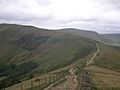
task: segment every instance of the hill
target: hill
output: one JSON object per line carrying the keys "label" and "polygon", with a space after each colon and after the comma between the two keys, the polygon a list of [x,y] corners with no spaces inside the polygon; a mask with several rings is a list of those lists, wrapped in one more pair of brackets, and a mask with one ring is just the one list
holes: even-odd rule
{"label": "hill", "polygon": [[101,42],[107,44],[111,44],[112,40],[111,42],[111,39],[104,37],[104,35],[101,35],[96,32],[92,31],[81,30],[72,28],[67,28],[65,29],[61,29],[60,32],[63,32],[68,33],[74,35],[83,37],[87,38]]}
{"label": "hill", "polygon": [[[107,76],[111,71],[113,72],[120,73],[120,48],[115,46],[107,45],[112,43],[112,41],[110,38],[106,38],[106,36],[101,35],[95,32],[81,30],[70,28],[58,30],[50,30],[39,28],[38,28],[31,26],[20,25],[10,24],[0,24],[0,88],[6,87],[26,80],[49,72],[55,70],[59,68],[65,67],[69,65],[79,66],[81,69],[81,66],[85,66],[87,60],[91,59],[90,58],[97,50],[96,44],[97,44],[99,48],[99,52],[94,59],[95,60],[91,63],[95,66],[91,67],[87,66],[87,71],[88,71],[93,74],[92,77],[93,82],[94,80],[94,84],[100,84],[98,87],[102,87],[101,86],[99,79],[95,75],[100,71],[98,70],[103,70],[108,71]],[[111,79],[116,81],[113,82],[119,83],[117,82],[120,80]],[[113,83],[108,86],[112,87]],[[98,77],[103,78],[101,74],[100,76]],[[107,81],[110,78],[106,78]],[[102,79],[103,81],[104,83],[104,79]],[[107,77],[106,74],[105,77]],[[118,75],[115,76],[118,77]],[[105,87],[108,88],[110,87]]]}
{"label": "hill", "polygon": [[74,35],[62,32],[36,28],[37,27],[9,24],[1,24],[0,27],[0,76],[5,78],[1,80],[0,86],[3,87],[6,85],[5,82],[8,85],[12,85],[12,84],[20,82],[22,80],[28,79],[29,78],[37,74],[45,73],[52,70],[65,66],[70,64],[78,59],[86,57],[88,55],[96,50],[95,43],[95,41],[90,39]]}

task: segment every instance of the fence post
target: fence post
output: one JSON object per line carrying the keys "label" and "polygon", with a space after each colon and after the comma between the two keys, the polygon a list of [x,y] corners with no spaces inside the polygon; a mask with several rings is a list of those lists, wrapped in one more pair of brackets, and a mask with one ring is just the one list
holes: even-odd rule
{"label": "fence post", "polygon": [[21,90],[23,90],[23,85],[21,81]]}
{"label": "fence post", "polygon": [[33,89],[33,81],[31,79],[31,90]]}
{"label": "fence post", "polygon": [[59,73],[59,80],[61,77],[61,73]]}
{"label": "fence post", "polygon": [[46,75],[45,78],[45,85],[47,83],[46,79]]}
{"label": "fence post", "polygon": [[49,84],[51,84],[52,80],[51,75],[49,77]]}
{"label": "fence post", "polygon": [[55,82],[57,79],[56,75],[57,76],[55,73]]}
{"label": "fence post", "polygon": [[56,78],[57,81],[58,79],[58,72],[56,75],[57,80]]}
{"label": "fence post", "polygon": [[39,86],[40,88],[41,80],[41,79],[39,79]]}
{"label": "fence post", "polygon": [[55,74],[53,74],[53,83],[55,80]]}

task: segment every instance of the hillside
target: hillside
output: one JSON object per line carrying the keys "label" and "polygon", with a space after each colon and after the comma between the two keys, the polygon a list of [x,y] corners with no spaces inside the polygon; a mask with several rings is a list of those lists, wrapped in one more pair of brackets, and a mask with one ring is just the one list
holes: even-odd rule
{"label": "hillside", "polygon": [[91,64],[87,67],[85,67],[86,71],[90,73],[90,74],[89,78],[90,77],[93,84],[96,89],[94,90],[119,90],[120,88],[120,77],[119,79],[120,71],[120,48],[118,47],[112,46],[108,46],[104,44],[99,43],[99,51],[98,53]]}
{"label": "hillside", "polygon": [[101,44],[99,45],[100,49],[99,55],[96,56],[94,64],[100,67],[110,69],[115,71],[120,72],[120,59],[119,61],[120,57],[120,51],[119,47],[113,47],[107,46],[103,44]]}
{"label": "hillside", "polygon": [[91,31],[82,30],[71,28],[67,28],[65,29],[61,29],[60,32],[63,32],[68,33],[74,35],[83,37],[87,38],[101,42],[107,44],[111,44],[112,43],[111,39],[107,38],[102,35],[98,34],[97,32]]}
{"label": "hillside", "polygon": [[[91,77],[88,76],[87,78],[89,78],[91,80],[91,83],[93,81],[93,84],[95,84],[96,87],[98,87],[98,89],[101,89],[100,87],[102,87],[101,82],[99,78],[101,78],[102,82],[105,82],[108,87],[106,86],[105,88],[109,88],[109,86],[112,87],[114,83],[118,83],[120,81],[118,77],[120,75],[110,76],[110,78],[109,77],[104,80],[104,77],[107,77],[106,75],[111,75],[120,73],[120,47],[106,45],[112,43],[112,40],[95,32],[92,32],[92,31],[84,31],[84,30],[71,29],[70,27],[69,29],[62,29],[62,30],[47,30],[47,29],[37,28],[32,26],[16,25],[15,24],[0,24],[0,88],[6,87],[14,84],[19,83],[19,86],[20,86],[20,82],[24,81],[27,82],[26,80],[30,81],[30,79],[37,76],[43,75],[56,69],[66,68],[66,66],[71,65],[80,69],[80,73],[79,74],[81,74],[81,70],[83,69],[84,72],[84,69],[86,69],[86,72],[83,73],[83,74],[87,72],[91,73]],[[90,66],[86,66],[86,63],[88,61],[91,60],[92,57],[94,57],[94,60],[90,63]],[[114,83],[109,84],[108,82],[106,82],[108,80],[109,81],[109,78],[110,80],[114,80]],[[113,87],[118,89],[119,87],[119,84],[117,85],[117,87]],[[98,75],[99,77],[96,76],[98,74],[101,73],[100,75]],[[99,52],[96,51],[98,50],[99,47]],[[106,75],[103,75],[106,72]],[[116,77],[116,78],[112,78],[112,77]],[[118,78],[118,80],[115,79]],[[108,90],[111,90],[111,89],[108,89]],[[103,72],[102,70],[104,70]],[[112,79],[110,79],[111,77]]]}
{"label": "hillside", "polygon": [[17,25],[1,24],[0,27],[0,76],[5,78],[1,80],[0,86],[3,87],[6,85],[5,82],[8,85],[12,85],[12,84],[20,82],[22,80],[28,79],[29,78],[34,75],[43,73],[62,67],[70,64],[80,58],[83,58],[96,50],[95,43],[96,42],[90,39],[77,36],[73,35],[62,32],[48,30],[36,28],[37,27],[27,26]]}

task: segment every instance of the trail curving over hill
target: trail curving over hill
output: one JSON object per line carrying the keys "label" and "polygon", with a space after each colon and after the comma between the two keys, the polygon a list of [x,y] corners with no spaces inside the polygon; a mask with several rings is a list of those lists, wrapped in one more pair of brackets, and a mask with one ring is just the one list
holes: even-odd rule
{"label": "trail curving over hill", "polygon": [[[94,90],[95,87],[94,86],[91,79],[89,72],[86,70],[84,68],[81,74],[81,79],[82,83],[81,81],[81,86],[80,90]],[[100,51],[99,46],[96,42],[97,51],[95,52],[94,53],[90,60],[89,59],[86,63],[86,66],[88,66],[94,63],[93,62],[93,61],[99,52]]]}
{"label": "trail curving over hill", "polygon": [[86,66],[88,66],[93,63],[93,61],[99,52],[100,51],[99,46],[96,42],[97,51],[93,54],[92,58],[88,61],[87,62]]}

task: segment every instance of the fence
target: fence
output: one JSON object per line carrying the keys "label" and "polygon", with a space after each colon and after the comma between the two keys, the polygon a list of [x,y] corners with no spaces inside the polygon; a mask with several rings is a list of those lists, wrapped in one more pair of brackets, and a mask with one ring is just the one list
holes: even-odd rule
{"label": "fence", "polygon": [[4,89],[2,90],[41,90],[46,87],[60,79],[66,76],[66,72],[62,71],[64,72],[59,72],[55,73],[42,76],[43,77],[36,78],[22,82],[18,84],[12,86]]}

